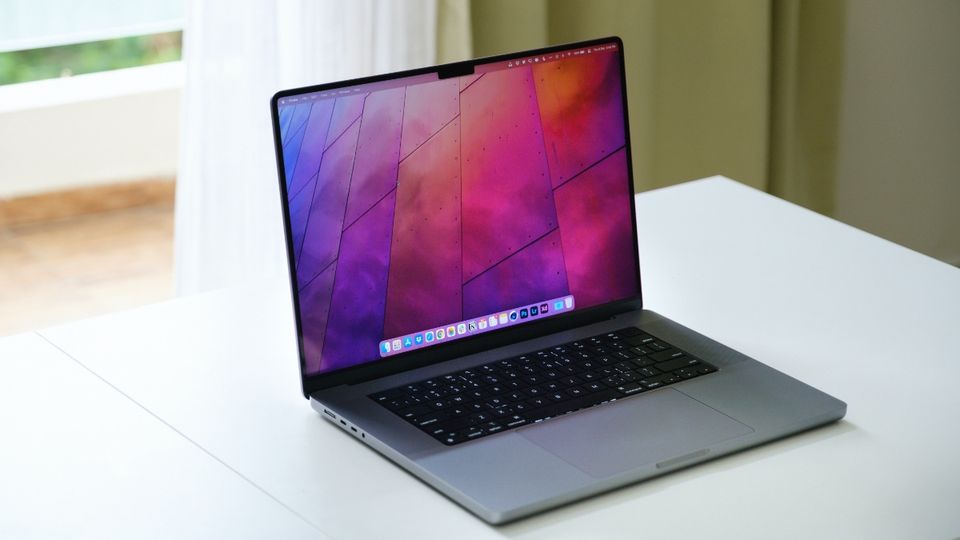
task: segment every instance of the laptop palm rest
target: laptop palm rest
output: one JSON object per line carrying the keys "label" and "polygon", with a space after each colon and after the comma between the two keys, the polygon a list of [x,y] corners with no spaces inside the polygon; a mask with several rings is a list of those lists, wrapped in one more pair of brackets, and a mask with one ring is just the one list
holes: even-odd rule
{"label": "laptop palm rest", "polygon": [[518,432],[530,441],[593,477],[602,478],[650,464],[672,463],[675,459],[692,454],[703,456],[710,445],[753,432],[753,429],[672,388],[666,388],[639,397],[590,409],[522,429]]}

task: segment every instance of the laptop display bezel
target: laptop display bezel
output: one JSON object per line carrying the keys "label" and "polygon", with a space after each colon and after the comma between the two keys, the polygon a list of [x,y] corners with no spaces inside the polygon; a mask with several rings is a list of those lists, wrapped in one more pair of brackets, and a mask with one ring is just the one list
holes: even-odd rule
{"label": "laptop display bezel", "polygon": [[[434,364],[455,358],[570,329],[607,319],[618,314],[643,308],[638,249],[633,177],[623,44],[620,37],[609,37],[458,62],[280,91],[273,95],[270,103],[278,177],[280,188],[286,250],[294,313],[302,387],[305,398],[319,390],[345,384],[354,384]],[[628,183],[637,291],[636,295],[600,305],[577,309],[571,312],[500,330],[480,334],[442,344],[397,355],[326,373],[310,374],[305,372],[305,354],[292,230],[284,164],[278,105],[282,98],[309,93],[434,73],[441,78],[471,74],[478,65],[598,45],[617,44],[616,52],[619,61]]]}

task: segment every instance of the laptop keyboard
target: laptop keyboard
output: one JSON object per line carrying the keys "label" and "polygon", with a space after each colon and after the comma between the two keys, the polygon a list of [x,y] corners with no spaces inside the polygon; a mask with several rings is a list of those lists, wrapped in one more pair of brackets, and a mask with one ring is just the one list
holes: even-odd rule
{"label": "laptop keyboard", "polygon": [[445,445],[454,445],[597,405],[717,371],[715,367],[637,328],[630,327],[467,369],[373,394],[369,397]]}

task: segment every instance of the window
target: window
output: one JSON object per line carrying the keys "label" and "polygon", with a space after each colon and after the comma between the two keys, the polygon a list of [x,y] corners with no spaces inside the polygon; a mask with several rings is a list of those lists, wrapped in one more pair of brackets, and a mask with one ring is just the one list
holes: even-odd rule
{"label": "window", "polygon": [[146,0],[126,0],[122,2],[91,0],[83,2],[69,2],[65,0],[4,0],[4,15],[0,20],[0,84],[6,84],[179,60],[184,6],[181,1]]}

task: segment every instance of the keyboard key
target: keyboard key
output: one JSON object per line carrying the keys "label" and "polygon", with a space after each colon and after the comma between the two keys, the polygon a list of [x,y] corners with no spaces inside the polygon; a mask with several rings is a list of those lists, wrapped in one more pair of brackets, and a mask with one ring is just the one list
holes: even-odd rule
{"label": "keyboard key", "polygon": [[515,415],[505,420],[507,428],[513,428],[525,424],[529,422],[526,418],[520,415]]}
{"label": "keyboard key", "polygon": [[627,338],[624,340],[628,345],[633,346],[643,346],[648,344],[654,341],[654,338],[648,335],[643,334],[639,334],[639,335]]}
{"label": "keyboard key", "polygon": [[643,377],[653,377],[661,373],[661,371],[654,367],[641,367],[636,372]]}
{"label": "keyboard key", "polygon": [[448,432],[451,432],[461,430],[465,428],[471,424],[471,417],[462,416],[464,417],[451,418],[447,418],[436,423],[425,426],[428,430],[444,429]]}
{"label": "keyboard key", "polygon": [[466,439],[466,431],[456,431],[454,432],[449,432],[442,436],[441,441],[442,442],[448,445],[453,445],[462,442]]}
{"label": "keyboard key", "polygon": [[587,392],[597,392],[602,390],[607,387],[602,384],[598,382],[591,382],[583,385]]}
{"label": "keyboard key", "polygon": [[645,343],[646,347],[654,351],[665,351],[671,348],[670,346],[664,343],[655,340]]}
{"label": "keyboard key", "polygon": [[490,422],[482,426],[487,434],[491,434],[503,430],[504,426],[498,422]]}
{"label": "keyboard key", "polygon": [[536,397],[540,396],[545,392],[541,388],[537,387],[532,387],[530,388],[525,388],[522,392],[532,397]]}
{"label": "keyboard key", "polygon": [[492,415],[485,413],[478,413],[469,417],[470,422],[475,424],[478,423],[483,423],[492,420]]}
{"label": "keyboard key", "polygon": [[636,382],[629,382],[616,388],[616,389],[626,395],[630,395],[641,392],[646,388],[640,384]]}
{"label": "keyboard key", "polygon": [[500,418],[512,414],[514,410],[514,408],[508,405],[501,407],[492,410],[493,417]]}
{"label": "keyboard key", "polygon": [[618,386],[624,382],[624,379],[618,375],[613,376],[606,377],[601,381],[608,386],[613,387]]}
{"label": "keyboard key", "polygon": [[429,400],[437,399],[441,399],[449,393],[445,386],[440,386],[430,389],[423,393],[423,397]]}
{"label": "keyboard key", "polygon": [[682,356],[664,362],[660,362],[654,365],[656,368],[662,371],[672,371],[690,365],[694,365],[698,362],[694,357]]}
{"label": "keyboard key", "polygon": [[623,373],[628,373],[633,371],[636,366],[632,362],[628,362],[624,361],[617,364],[613,366],[618,372]]}
{"label": "keyboard key", "polygon": [[418,405],[413,407],[403,410],[398,413],[403,418],[411,421],[432,411],[429,407],[422,405]]}
{"label": "keyboard key", "polygon": [[654,353],[649,356],[656,362],[661,362],[667,360],[684,356],[683,352],[679,350],[671,348],[663,351]]}
{"label": "keyboard key", "polygon": [[655,361],[651,357],[647,356],[642,357],[633,359],[632,363],[639,367],[644,367],[654,365]]}
{"label": "keyboard key", "polygon": [[644,386],[648,389],[652,389],[657,388],[664,385],[664,380],[671,376],[669,374],[662,374],[657,376],[653,377],[646,378],[639,381],[640,384]]}
{"label": "keyboard key", "polygon": [[392,411],[396,412],[409,407],[416,403],[406,399],[402,398],[398,398],[384,402],[382,402],[383,405]]}
{"label": "keyboard key", "polygon": [[371,397],[379,403],[383,403],[389,401],[391,401],[404,396],[404,394],[400,388],[385,391],[374,394]]}
{"label": "keyboard key", "polygon": [[428,405],[432,408],[436,410],[447,408],[450,403],[445,400],[437,400],[428,402]]}
{"label": "keyboard key", "polygon": [[507,403],[504,399],[497,397],[492,397],[485,401],[486,406],[491,409],[497,408]]}
{"label": "keyboard key", "polygon": [[438,423],[447,417],[447,413],[441,412],[436,412],[426,415],[422,416],[416,420],[417,426],[423,428]]}
{"label": "keyboard key", "polygon": [[544,406],[547,402],[545,398],[538,397],[533,399],[528,400],[527,402],[530,407],[535,408]]}

